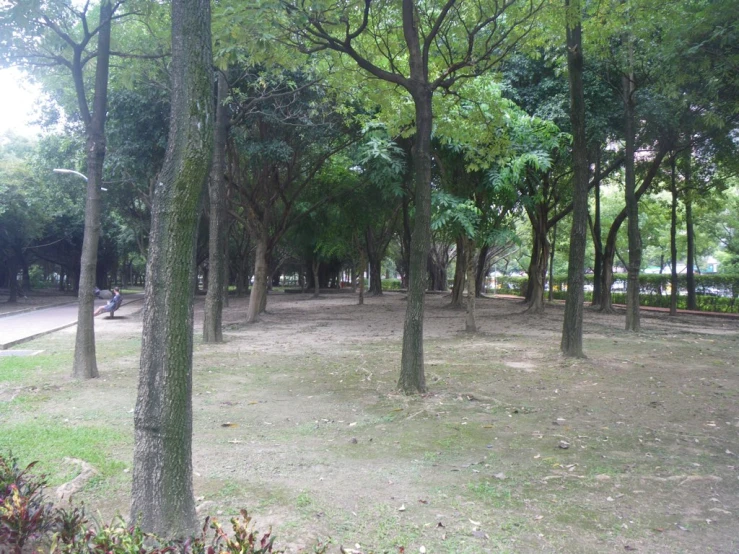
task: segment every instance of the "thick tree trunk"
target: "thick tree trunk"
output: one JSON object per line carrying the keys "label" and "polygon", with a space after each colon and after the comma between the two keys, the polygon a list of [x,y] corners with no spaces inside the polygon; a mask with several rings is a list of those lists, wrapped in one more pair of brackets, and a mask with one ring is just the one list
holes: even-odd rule
{"label": "thick tree trunk", "polygon": [[463,236],[458,236],[456,240],[456,246],[457,250],[455,272],[451,298],[450,306],[456,308],[461,308],[463,304],[463,293],[465,284],[468,253],[466,248],[467,242]]}
{"label": "thick tree trunk", "polygon": [[258,321],[258,316],[263,310],[263,302],[266,300],[268,272],[269,268],[268,259],[268,239],[265,233],[260,233],[257,239],[255,258],[255,268],[254,281],[249,298],[246,321],[248,323],[254,323]]}
{"label": "thick tree trunk", "polygon": [[432,93],[427,80],[427,70],[424,66],[420,48],[415,20],[415,8],[413,0],[403,0],[403,28],[408,47],[411,78],[416,84],[412,94],[415,106],[415,141],[413,154],[415,174],[415,215],[413,235],[411,240],[408,296],[404,327],[401,367],[398,388],[407,394],[426,391],[424,364],[423,333],[424,304],[426,287],[426,266],[430,242],[431,204],[431,153],[432,115]]}
{"label": "thick tree trunk", "polygon": [[382,278],[381,267],[381,259],[369,251],[368,255],[369,261],[369,274],[370,276],[368,293],[373,296],[380,296],[383,294],[381,276]]}
{"label": "thick tree trunk", "polygon": [[211,37],[210,32],[210,2],[206,0],[172,0],[172,103],[168,144],[163,168],[154,194],[143,320],[141,364],[134,422],[134,450],[131,521],[139,521],[143,530],[167,537],[185,537],[198,531],[192,483],[192,400],[193,300],[192,280],[194,274],[200,198],[207,178],[212,155],[213,109]]}
{"label": "thick tree trunk", "polygon": [[550,245],[547,236],[547,221],[545,207],[539,206],[537,216],[532,222],[534,225],[533,231],[534,235],[532,254],[529,269],[527,311],[531,313],[542,313],[545,307],[544,300],[544,285],[546,277]]}
{"label": "thick tree trunk", "polygon": [[[101,187],[106,146],[105,139],[105,125],[107,106],[107,95],[110,49],[112,7],[108,0],[101,4],[100,19],[100,30],[98,36],[98,51],[96,61],[95,89],[93,101],[93,110],[90,120],[86,121],[87,183],[87,192],[85,208],[85,224],[80,268],[78,317],[73,368],[73,377],[83,379],[95,378],[99,376],[96,359],[94,324],[94,293],[98,247],[101,224]],[[82,81],[82,67],[79,63],[79,58],[75,55],[74,74],[78,103],[86,105],[84,85]]]}
{"label": "thick tree trunk", "polygon": [[634,90],[633,74],[623,75],[623,95],[625,123],[625,196],[628,221],[628,242],[629,252],[628,265],[626,321],[625,328],[629,331],[638,332],[640,328],[640,290],[639,275],[641,267],[642,248],[638,217],[638,199],[636,195],[635,166],[635,114],[633,94]]}
{"label": "thick tree trunk", "polygon": [[204,312],[203,337],[205,343],[217,343],[223,341],[222,326],[222,315],[225,297],[227,293],[227,284],[226,280],[227,266],[225,257],[227,236],[226,189],[225,173],[226,155],[226,144],[228,133],[228,111],[224,103],[229,91],[225,76],[219,71],[217,75],[217,93],[215,130],[214,135],[213,158],[208,189],[210,202],[208,281]]}
{"label": "thick tree trunk", "polygon": [[466,262],[466,272],[467,296],[466,309],[465,332],[477,332],[475,308],[476,310],[475,277],[476,260],[475,253],[475,244],[472,239],[465,240]]}
{"label": "thick tree trunk", "polygon": [[576,21],[574,26],[567,25],[567,54],[570,89],[570,116],[573,132],[573,210],[568,263],[568,284],[561,342],[561,350],[564,355],[570,357],[583,357],[582,339],[583,335],[584,264],[588,227],[588,170],[583,71],[582,32],[580,20],[582,15],[580,0],[565,0],[565,4],[572,9],[572,17],[567,21]]}

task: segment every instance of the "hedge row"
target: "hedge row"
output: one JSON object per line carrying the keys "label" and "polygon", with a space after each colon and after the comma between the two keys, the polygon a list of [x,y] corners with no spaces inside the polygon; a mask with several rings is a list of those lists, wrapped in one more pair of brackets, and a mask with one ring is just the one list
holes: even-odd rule
{"label": "hedge row", "polygon": [[[710,274],[708,275],[695,275],[698,310],[731,313],[739,313],[739,275],[731,274]],[[640,305],[670,308],[670,274],[641,274],[640,279]],[[495,292],[524,295],[528,284],[528,277],[499,277],[495,280],[497,286]],[[625,303],[625,294],[627,279],[627,273],[614,274],[614,283],[612,289],[612,299],[614,303]],[[687,302],[687,276],[681,273],[678,277],[678,309],[685,309]],[[566,276],[555,276],[553,297],[557,299],[565,299]],[[586,288],[593,285],[593,274],[585,274]],[[586,292],[586,300],[590,301],[592,296],[591,292]]]}

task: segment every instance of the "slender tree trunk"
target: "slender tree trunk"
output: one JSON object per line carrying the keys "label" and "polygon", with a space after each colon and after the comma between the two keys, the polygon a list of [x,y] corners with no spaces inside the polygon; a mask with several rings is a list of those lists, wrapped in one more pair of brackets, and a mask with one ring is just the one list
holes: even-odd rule
{"label": "slender tree trunk", "polygon": [[184,537],[198,531],[192,483],[192,408],[193,281],[201,192],[206,182],[212,157],[213,108],[210,4],[209,0],[172,0],[172,104],[168,145],[163,168],[154,194],[143,320],[141,365],[134,421],[134,452],[131,521],[140,521],[143,530],[167,537]]}
{"label": "slender tree trunk", "polygon": [[561,343],[561,350],[566,357],[583,357],[582,336],[584,289],[584,264],[588,227],[588,171],[583,69],[582,34],[581,22],[582,10],[579,0],[565,0],[565,4],[572,10],[567,21],[575,21],[574,26],[567,25],[567,53],[570,90],[570,116],[573,132],[573,212],[568,263],[568,285]]}
{"label": "slender tree trunk", "polygon": [[320,263],[315,257],[312,262],[312,268],[314,283],[314,290],[313,297],[318,299],[320,292],[320,278],[319,273]]}
{"label": "slender tree trunk", "polygon": [[465,285],[465,277],[468,257],[468,253],[466,248],[467,242],[464,237],[460,235],[456,240],[456,246],[457,250],[454,280],[450,304],[451,307],[457,308],[461,308],[463,303],[463,293]]}
{"label": "slender tree trunk", "polygon": [[[602,237],[601,216],[600,182],[596,182],[594,189],[594,197],[595,201],[592,233],[595,253],[593,271],[593,294],[591,306],[600,306],[602,302],[603,286],[603,269],[604,261]],[[599,162],[596,165],[596,173],[599,173]]]}
{"label": "slender tree trunk", "polygon": [[671,198],[671,214],[670,237],[671,277],[670,278],[671,289],[670,298],[670,315],[677,315],[678,284],[677,261],[677,210],[678,194],[676,182],[676,159],[674,153],[670,159],[671,167],[671,178],[670,182]]}
{"label": "slender tree trunk", "polygon": [[227,267],[225,256],[226,251],[227,231],[225,166],[226,162],[226,145],[228,133],[228,111],[224,103],[229,93],[228,84],[224,75],[219,70],[216,75],[217,87],[216,116],[214,137],[213,158],[208,189],[210,202],[208,281],[204,312],[203,337],[205,343],[214,343],[223,342],[222,317],[224,298],[227,293],[226,271]]}
{"label": "slender tree trunk", "polygon": [[[78,317],[73,368],[73,377],[81,379],[95,378],[99,376],[96,359],[94,324],[94,293],[98,247],[101,224],[101,187],[106,146],[105,139],[105,124],[107,108],[107,95],[111,29],[112,6],[107,0],[101,4],[100,19],[100,30],[98,34],[98,50],[96,61],[95,90],[93,100],[93,110],[90,120],[86,122],[86,134],[87,170],[88,174],[85,210],[85,225],[80,268]],[[82,67],[75,55],[74,74],[79,104],[86,103],[84,87],[82,80]]]}
{"label": "slender tree trunk", "polygon": [[15,257],[11,255],[8,259],[7,271],[8,279],[9,297],[6,303],[17,304],[18,290],[17,276],[18,270],[18,265]]}
{"label": "slender tree trunk", "polygon": [[641,267],[642,248],[638,217],[638,199],[636,195],[635,170],[635,120],[633,95],[634,91],[634,75],[630,73],[623,76],[623,95],[625,123],[625,194],[628,223],[628,243],[629,249],[627,291],[626,324],[626,330],[636,332],[640,331],[640,290],[639,275]]}
{"label": "slender tree trunk", "polygon": [[246,321],[248,323],[254,323],[258,321],[258,317],[262,310],[264,298],[267,292],[268,266],[268,239],[265,232],[260,232],[257,237],[257,241],[255,257],[255,270],[254,281],[249,298]]}
{"label": "slender tree trunk", "polygon": [[360,260],[359,277],[359,296],[358,305],[364,305],[365,285],[365,281],[364,277],[366,269],[366,258],[364,252],[362,251]]}
{"label": "slender tree trunk", "polygon": [[474,240],[469,239],[465,241],[466,261],[466,272],[467,296],[466,309],[465,332],[477,332],[477,327],[475,313],[476,308],[475,279],[475,269],[476,265],[475,250],[475,245]]}
{"label": "slender tree trunk", "polygon": [[430,242],[431,202],[431,144],[432,122],[432,93],[426,80],[417,34],[413,43],[412,33],[416,32],[414,20],[414,4],[412,0],[403,0],[403,13],[404,29],[410,53],[411,77],[419,83],[412,93],[415,105],[415,116],[416,130],[413,156],[415,169],[415,215],[413,235],[411,239],[408,298],[404,326],[401,366],[398,388],[407,394],[426,391],[424,364],[423,333],[424,304],[426,287],[426,266]]}
{"label": "slender tree trunk", "polygon": [[692,201],[689,190],[685,195],[685,211],[687,243],[686,277],[687,281],[687,310],[697,310],[697,303],[695,277],[695,259],[694,228],[692,212]]}
{"label": "slender tree trunk", "polygon": [[550,249],[549,268],[548,289],[548,298],[549,302],[553,302],[554,276],[554,263],[555,259],[557,227],[555,224],[552,230],[552,237]]}
{"label": "slender tree trunk", "polygon": [[480,248],[480,251],[477,257],[477,264],[475,276],[475,290],[477,298],[482,297],[483,293],[487,292],[486,288],[487,266],[487,259],[490,246],[486,244]]}

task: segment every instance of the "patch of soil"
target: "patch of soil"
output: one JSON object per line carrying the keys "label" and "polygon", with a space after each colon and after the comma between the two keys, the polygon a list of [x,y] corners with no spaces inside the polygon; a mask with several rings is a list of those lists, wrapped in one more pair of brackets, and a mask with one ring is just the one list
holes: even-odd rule
{"label": "patch of soil", "polygon": [[[464,333],[464,311],[446,309],[448,297],[428,295],[424,327],[427,395],[407,397],[397,392],[405,301],[400,293],[367,298],[361,307],[353,295],[272,294],[259,324],[244,324],[248,299],[232,298],[224,313],[224,344],[201,344],[203,298],[196,299],[193,462],[196,494],[222,522],[247,507],[261,529],[273,525],[278,545],[290,552],[310,551],[315,540],[332,536],[334,553],[340,544],[364,552],[447,552],[456,554],[494,552],[739,552],[739,410],[739,325],[735,320],[643,313],[640,334],[624,332],[624,317],[585,310],[585,359],[564,359],[558,351],[564,307],[551,304],[542,315],[527,314],[519,300],[482,298],[477,302],[479,333]],[[128,444],[112,446],[108,455],[129,465],[141,319],[131,317],[107,326],[97,338],[101,379],[65,387],[64,393],[34,400],[34,411],[15,416],[15,420],[40,412],[58,418],[75,406],[75,416],[124,434]],[[130,472],[100,477],[78,497],[105,515],[128,511]],[[73,341],[74,332],[66,329],[45,344],[58,348]]]}

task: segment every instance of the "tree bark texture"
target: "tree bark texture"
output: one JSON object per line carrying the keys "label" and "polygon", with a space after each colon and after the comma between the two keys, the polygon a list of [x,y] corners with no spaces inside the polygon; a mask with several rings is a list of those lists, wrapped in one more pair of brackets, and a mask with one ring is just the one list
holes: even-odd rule
{"label": "tree bark texture", "polygon": [[228,133],[228,110],[224,103],[229,93],[228,84],[225,77],[221,72],[217,72],[217,97],[215,113],[215,124],[213,158],[208,188],[210,202],[208,284],[204,312],[203,337],[205,343],[214,343],[223,342],[222,319],[224,300],[227,294],[227,265],[226,261],[227,239],[226,185],[225,177],[226,145]]}
{"label": "tree bark texture", "polygon": [[[73,367],[73,377],[81,379],[95,378],[99,376],[96,357],[94,326],[94,294],[98,248],[101,225],[101,188],[106,147],[105,134],[110,47],[112,6],[107,0],[101,5],[95,80],[92,114],[87,118],[83,115],[86,133],[87,171],[87,190],[85,208],[85,223],[80,267],[78,316]],[[78,100],[83,114],[88,114],[81,65],[79,56],[75,56],[73,72]]]}
{"label": "tree bark texture", "polygon": [[486,292],[487,262],[488,253],[490,249],[489,245],[485,244],[480,249],[480,251],[477,257],[477,265],[475,275],[475,292],[477,297],[482,297],[482,293]]}
{"label": "tree bark texture", "polygon": [[581,25],[582,8],[579,0],[565,0],[565,5],[571,10],[567,18],[567,53],[570,93],[570,117],[573,133],[573,205],[568,264],[568,284],[561,342],[561,352],[568,357],[583,357],[583,343],[584,264],[588,227],[588,171],[583,71],[582,30]]}
{"label": "tree bark texture", "polygon": [[453,287],[451,297],[450,306],[456,308],[461,308],[463,304],[463,295],[465,284],[467,263],[468,253],[466,249],[467,243],[464,236],[461,235],[456,238],[456,260]]}
{"label": "tree bark texture", "polygon": [[426,266],[430,243],[431,201],[431,156],[432,114],[432,92],[428,80],[428,69],[420,48],[417,17],[414,0],[403,0],[402,7],[404,36],[408,51],[412,86],[410,92],[414,100],[415,114],[415,140],[413,150],[415,178],[415,216],[410,248],[408,297],[405,317],[400,376],[397,387],[407,394],[426,391],[424,364],[423,333],[424,304],[426,287]]}
{"label": "tree bark texture", "polygon": [[[593,285],[593,293],[591,306],[601,306],[603,287],[603,251],[601,217],[600,182],[596,182],[594,192],[594,211],[592,231],[592,235],[594,246]],[[598,165],[596,165],[596,173],[598,170]]]}
{"label": "tree bark texture", "polygon": [[134,452],[131,521],[139,520],[143,529],[167,537],[183,537],[198,531],[192,484],[192,403],[193,283],[200,199],[212,159],[213,117],[212,63],[210,27],[210,4],[208,0],[172,0],[172,103],[168,144],[164,164],[154,194],[144,307],[141,363],[134,421]]}
{"label": "tree bark texture", "polygon": [[475,272],[476,267],[475,246],[474,239],[465,239],[466,263],[466,270],[467,298],[466,307],[465,332],[477,332],[477,327],[475,314],[476,304],[476,298],[475,289],[476,285]]}
{"label": "tree bark texture", "polygon": [[268,255],[268,238],[265,232],[256,237],[255,267],[254,280],[249,299],[246,322],[248,323],[254,323],[258,321],[259,314],[263,311],[262,307],[266,305],[267,283],[269,270]]}
{"label": "tree bark texture", "polygon": [[637,332],[640,330],[639,295],[640,291],[639,276],[641,266],[642,248],[638,217],[638,199],[636,195],[635,162],[635,109],[633,96],[634,88],[633,74],[628,74],[623,76],[625,150],[625,197],[628,222],[628,241],[629,253],[628,264],[626,322],[625,330]]}
{"label": "tree bark texture", "polygon": [[533,227],[533,245],[531,258],[529,268],[529,279],[527,293],[527,311],[533,313],[539,313],[543,312],[545,307],[544,300],[544,284],[546,279],[547,265],[549,254],[550,244],[547,236],[548,232],[546,208],[543,204],[539,204],[535,209],[541,212],[529,217]]}

